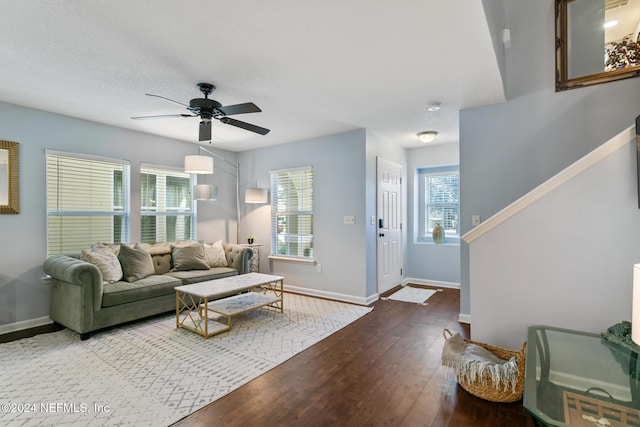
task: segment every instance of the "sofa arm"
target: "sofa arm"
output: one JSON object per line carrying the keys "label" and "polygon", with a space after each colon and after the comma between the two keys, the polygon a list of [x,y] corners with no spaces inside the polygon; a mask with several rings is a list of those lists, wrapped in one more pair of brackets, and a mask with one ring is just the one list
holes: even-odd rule
{"label": "sofa arm", "polygon": [[249,263],[250,258],[253,256],[253,250],[249,247],[243,245],[223,243],[223,246],[225,251],[228,267],[236,269],[239,274],[245,274],[250,272]]}
{"label": "sofa arm", "polygon": [[94,311],[99,309],[102,303],[103,285],[103,281],[102,274],[96,265],[65,255],[52,255],[46,259],[43,265],[43,271],[54,279],[54,283],[59,282],[68,286],[68,285],[85,288],[80,293],[83,299],[82,304],[84,306],[91,307]]}

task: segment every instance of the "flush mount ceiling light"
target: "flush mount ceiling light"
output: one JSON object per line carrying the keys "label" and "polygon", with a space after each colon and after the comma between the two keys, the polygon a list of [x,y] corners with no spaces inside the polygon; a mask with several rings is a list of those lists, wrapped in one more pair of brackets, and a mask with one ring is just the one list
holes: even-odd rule
{"label": "flush mount ceiling light", "polygon": [[417,135],[422,142],[426,144],[430,143],[431,142],[435,139],[437,135],[437,131],[425,131],[417,133]]}
{"label": "flush mount ceiling light", "polygon": [[434,103],[427,106],[427,111],[432,112],[438,111],[441,107],[441,104],[437,102]]}

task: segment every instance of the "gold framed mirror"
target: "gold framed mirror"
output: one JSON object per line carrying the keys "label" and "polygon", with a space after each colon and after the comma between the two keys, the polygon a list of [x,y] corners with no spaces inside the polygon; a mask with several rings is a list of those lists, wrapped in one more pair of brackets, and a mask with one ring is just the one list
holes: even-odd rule
{"label": "gold framed mirror", "polygon": [[559,91],[640,76],[640,0],[555,0],[556,27],[556,91]]}
{"label": "gold framed mirror", "polygon": [[15,142],[0,140],[0,214],[18,214],[20,202],[20,185],[19,181],[20,177],[19,168],[19,143]]}

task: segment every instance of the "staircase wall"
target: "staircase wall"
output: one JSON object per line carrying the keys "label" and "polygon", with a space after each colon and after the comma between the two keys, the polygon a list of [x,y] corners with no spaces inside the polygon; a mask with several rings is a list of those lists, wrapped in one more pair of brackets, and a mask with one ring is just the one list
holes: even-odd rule
{"label": "staircase wall", "polygon": [[632,278],[633,264],[640,262],[640,211],[638,203],[635,135],[633,126],[598,148],[600,155],[589,154],[562,172],[504,210],[510,214],[498,213],[479,228],[468,233],[463,238],[469,243],[471,296],[472,339],[504,347],[517,348],[525,341],[528,326],[541,324],[599,333],[614,324],[631,318]]}

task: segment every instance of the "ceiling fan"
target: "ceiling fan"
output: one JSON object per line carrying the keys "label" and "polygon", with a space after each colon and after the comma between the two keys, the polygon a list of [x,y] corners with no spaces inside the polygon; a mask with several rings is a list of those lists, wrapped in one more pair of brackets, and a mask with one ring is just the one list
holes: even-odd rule
{"label": "ceiling fan", "polygon": [[212,134],[212,119],[216,119],[223,123],[244,129],[261,135],[265,135],[271,131],[265,128],[228,117],[228,116],[233,115],[259,112],[263,111],[252,102],[225,106],[215,100],[209,98],[209,94],[215,90],[215,86],[209,83],[198,83],[197,86],[204,95],[204,98],[195,98],[190,100],[188,105],[159,95],[149,94],[144,95],[160,98],[184,106],[192,114],[174,114],[130,117],[133,119],[146,119],[176,117],[200,117],[199,137],[199,141],[211,140]]}

